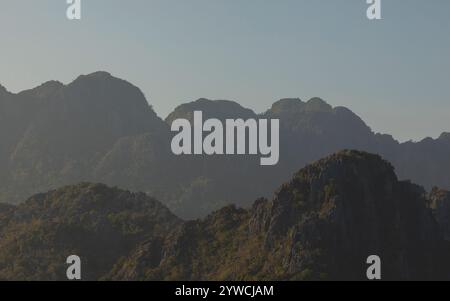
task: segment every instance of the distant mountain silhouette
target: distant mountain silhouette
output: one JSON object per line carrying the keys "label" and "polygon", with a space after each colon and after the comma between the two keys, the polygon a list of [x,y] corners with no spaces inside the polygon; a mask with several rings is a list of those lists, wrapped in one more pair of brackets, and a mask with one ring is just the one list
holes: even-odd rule
{"label": "distant mountain silhouette", "polygon": [[0,99],[0,135],[2,142],[0,149],[0,163],[4,181],[3,200],[15,202],[26,196],[70,183],[91,179],[93,168],[115,144],[120,138],[145,133],[160,132],[167,129],[166,125],[151,109],[139,89],[124,81],[115,78],[106,73],[100,72],[85,76],[81,76],[69,85],[65,86],[57,82],[48,82],[34,89],[15,94],[9,94]]}
{"label": "distant mountain silhouette", "polygon": [[18,206],[0,205],[0,280],[65,280],[65,257],[77,253],[82,259],[83,280],[362,280],[366,279],[366,260],[369,255],[378,255],[382,260],[382,275],[384,280],[449,280],[448,237],[444,239],[441,230],[448,224],[436,222],[428,205],[448,215],[448,205],[440,206],[449,192],[435,189],[431,199],[427,199],[424,189],[407,181],[398,180],[391,165],[378,156],[358,151],[342,151],[307,166],[294,174],[293,178],[279,188],[272,200],[258,199],[248,210],[229,205],[201,220],[182,222],[160,203],[142,193],[133,193],[99,184],[80,184],[37,195]]}
{"label": "distant mountain silhouette", "polygon": [[236,103],[231,101],[225,100],[218,100],[214,101],[206,99],[199,99],[197,101],[181,105],[176,108],[166,119],[167,124],[171,124],[175,119],[182,118],[192,120],[194,111],[203,111],[203,117],[205,120],[211,118],[216,118],[220,120],[243,118],[241,119],[257,118],[257,116],[251,109],[247,109]]}
{"label": "distant mountain silhouette", "polygon": [[[399,178],[412,180],[430,189],[434,186],[450,189],[450,134],[444,133],[436,140],[428,138],[418,142],[399,143],[388,135],[375,134],[358,116],[346,108],[331,106],[319,98],[314,98],[306,102],[296,99],[284,99],[277,102],[265,113],[258,114],[231,101],[214,101],[202,99],[179,106],[164,121],[158,117],[148,104],[142,92],[136,87],[105,72],[98,72],[78,78],[67,86],[53,80],[31,90],[13,94],[0,87],[0,190],[0,202],[18,203],[33,194],[84,181],[105,183],[137,191],[143,191],[160,199],[176,213],[185,218],[203,216],[216,209],[232,203],[249,207],[252,200],[262,196],[269,197],[274,189],[289,178],[295,171],[309,163],[342,149],[356,149],[379,154],[394,164]],[[171,138],[170,123],[177,118],[191,118],[194,110],[202,110],[205,118],[280,118],[280,163],[271,167],[261,167],[257,156],[174,156],[170,149]]]}

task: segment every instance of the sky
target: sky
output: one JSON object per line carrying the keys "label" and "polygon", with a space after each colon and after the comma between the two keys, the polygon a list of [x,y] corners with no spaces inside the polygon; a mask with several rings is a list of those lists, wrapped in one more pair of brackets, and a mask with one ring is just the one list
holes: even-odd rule
{"label": "sky", "polygon": [[66,0],[0,0],[0,83],[13,93],[28,89],[50,80],[58,80],[68,84],[80,75],[102,70],[124,79],[141,88],[148,101],[162,119],[179,104],[202,98],[233,100],[257,112],[264,112],[278,99],[296,97],[306,100],[318,96],[334,106],[346,106],[356,113],[376,132],[392,134],[399,141],[420,140],[426,137],[437,137],[444,131],[450,132],[450,0],[382,0],[382,20],[370,21],[366,18],[367,0],[82,0],[82,20],[70,22],[66,17]]}

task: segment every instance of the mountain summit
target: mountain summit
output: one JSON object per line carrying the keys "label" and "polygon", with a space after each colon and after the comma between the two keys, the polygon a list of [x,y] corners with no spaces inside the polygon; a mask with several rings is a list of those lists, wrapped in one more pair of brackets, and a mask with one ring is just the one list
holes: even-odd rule
{"label": "mountain summit", "polygon": [[[391,164],[373,154],[348,150],[331,155],[307,166],[296,173],[291,180],[281,186],[271,200],[259,199],[248,210],[229,205],[200,220],[183,222],[157,201],[141,193],[134,193],[98,184],[80,184],[37,195],[18,206],[0,205],[0,280],[54,280],[65,279],[65,259],[68,254],[77,254],[83,258],[83,280],[323,280],[366,280],[367,258],[371,255],[378,255],[382,260],[382,275],[384,280],[449,280],[448,241],[444,240],[441,230],[447,230],[448,192],[435,190],[430,202],[421,187],[397,179]],[[433,216],[429,204],[438,211],[437,216],[442,223],[440,229]]]}
{"label": "mountain summit", "polygon": [[5,202],[17,202],[17,197],[24,198],[37,192],[92,179],[93,166],[109,151],[120,138],[148,133],[165,131],[168,127],[155,113],[148,104],[142,92],[136,87],[127,82],[103,73],[95,73],[78,78],[67,86],[53,80],[36,88],[6,97],[0,96],[0,133],[3,141],[0,147],[0,177],[4,173],[3,183],[7,191],[0,192],[0,197],[6,194]]}
{"label": "mountain summit", "polygon": [[3,86],[0,84],[0,95],[8,93],[7,89]]}
{"label": "mountain summit", "polygon": [[[136,191],[144,191],[160,199],[177,214],[187,219],[201,217],[228,204],[234,203],[243,206],[251,206],[251,201],[261,196],[269,197],[274,189],[291,177],[294,172],[312,162],[343,149],[355,149],[379,154],[393,164],[400,179],[409,179],[424,186],[428,191],[434,186],[450,189],[449,135],[444,133],[439,139],[428,139],[418,142],[399,143],[390,136],[377,134],[359,117],[346,107],[333,107],[320,98],[313,98],[305,102],[297,98],[283,99],[275,103],[265,113],[257,114],[233,101],[201,99],[178,106],[164,121],[157,116],[139,88],[106,72],[96,72],[80,76],[67,86],[53,80],[33,89],[16,94],[0,92],[0,181],[0,201],[18,203],[35,193],[81,182],[100,182]],[[202,110],[204,118],[233,119],[242,118],[280,119],[280,161],[275,167],[261,167],[256,156],[174,156],[170,146],[173,135],[170,130],[171,122],[178,117],[190,119],[195,110]]]}
{"label": "mountain summit", "polygon": [[398,181],[391,165],[378,156],[356,151],[343,151],[316,162],[299,171],[292,180],[279,189],[272,201],[260,199],[248,211],[231,206],[224,208],[199,221],[186,222],[155,249],[155,243],[147,242],[138,247],[111,275],[111,279],[170,280],[366,280],[366,260],[369,255],[378,254],[383,260],[383,279],[408,280],[445,279],[445,271],[441,270],[443,243],[436,223],[427,207],[423,192],[417,185]]}
{"label": "mountain summit", "polygon": [[179,106],[171,113],[170,113],[166,119],[166,122],[170,125],[175,119],[182,118],[190,120],[193,118],[193,111],[202,111],[205,119],[213,118],[217,118],[221,120],[224,120],[228,118],[233,119],[241,118],[243,119],[256,118],[256,114],[252,110],[244,108],[236,102],[225,100],[211,100],[202,98],[192,102],[184,104]]}
{"label": "mountain summit", "polygon": [[24,91],[19,94],[30,96],[28,97],[34,97],[40,99],[44,99],[54,97],[56,97],[58,92],[62,91],[65,87],[65,85],[58,81],[49,81],[33,89]]}
{"label": "mountain summit", "polygon": [[11,280],[67,280],[65,273],[67,267],[65,263],[68,255],[75,254],[83,258],[83,280],[98,280],[110,271],[119,259],[137,246],[142,241],[164,237],[182,222],[157,201],[141,193],[132,193],[98,184],[84,183],[37,195],[16,207],[0,207],[0,279]]}

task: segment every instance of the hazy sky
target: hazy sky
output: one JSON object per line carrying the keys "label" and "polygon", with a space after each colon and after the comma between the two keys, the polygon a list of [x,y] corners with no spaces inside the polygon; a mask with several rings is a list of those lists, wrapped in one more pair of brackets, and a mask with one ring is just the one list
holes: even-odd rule
{"label": "hazy sky", "polygon": [[365,14],[366,0],[82,0],[82,21],[68,21],[65,16],[66,0],[0,0],[0,83],[13,92],[33,87],[53,78],[68,83],[80,75],[99,70],[107,71],[140,87],[159,115],[164,117],[179,104],[202,97],[233,100],[258,112],[266,110],[276,100],[287,97],[298,97],[305,100],[317,95],[335,106],[347,106],[364,119],[374,131],[393,134],[399,140],[417,140],[428,136],[437,137],[442,131],[450,131],[450,0],[382,0],[383,21],[368,21]]}

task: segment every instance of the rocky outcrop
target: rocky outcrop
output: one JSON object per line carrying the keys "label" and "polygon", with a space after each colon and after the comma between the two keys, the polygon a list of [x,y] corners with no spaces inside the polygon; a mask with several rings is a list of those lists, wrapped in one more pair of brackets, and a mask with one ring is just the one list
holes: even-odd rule
{"label": "rocky outcrop", "polygon": [[97,280],[109,272],[119,259],[127,254],[143,241],[165,237],[175,228],[181,224],[181,220],[176,217],[165,207],[155,200],[142,193],[133,193],[97,184],[79,184],[43,194],[36,195],[17,207],[13,206],[0,205],[0,279],[9,280],[66,280],[66,258],[74,254],[82,257],[82,274],[84,280]]}
{"label": "rocky outcrop", "polygon": [[328,279],[364,279],[365,261],[369,255],[374,254],[383,258],[384,279],[429,279],[435,275],[438,264],[434,256],[438,253],[441,243],[436,224],[427,208],[422,188],[407,182],[398,182],[391,165],[376,155],[352,151],[345,151],[319,161],[301,170],[291,182],[281,188],[269,209],[271,213],[270,220],[261,220],[261,224],[268,224],[265,245],[270,248],[276,248],[276,243],[281,240],[288,243],[283,264],[286,273],[295,277],[299,272],[303,277],[306,270],[313,278],[319,278],[324,276]]}
{"label": "rocky outcrop", "polygon": [[[229,206],[201,220],[189,222],[160,244],[161,249],[148,253],[149,243],[138,247],[130,256],[110,277],[114,279],[129,279],[131,274],[134,279],[199,280],[321,280],[366,280],[366,259],[371,255],[379,255],[383,263],[383,279],[399,280],[440,279],[447,277],[442,269],[444,244],[436,222],[427,206],[424,189],[411,183],[398,181],[391,165],[376,155],[354,151],[343,151],[308,166],[297,173],[291,181],[281,187],[272,201],[259,199],[249,211]],[[146,258],[155,258],[155,254],[163,254],[158,265],[154,260],[148,268]]]}
{"label": "rocky outcrop", "polygon": [[429,204],[431,208],[435,218],[439,225],[444,236],[446,240],[450,241],[450,192],[445,190],[434,187],[432,190],[429,197]]}
{"label": "rocky outcrop", "polygon": [[[0,280],[65,280],[65,260],[68,255],[78,254],[83,259],[83,279],[90,280],[366,280],[367,259],[371,255],[378,255],[382,261],[382,280],[448,280],[450,244],[441,235],[448,232],[448,192],[435,189],[428,201],[424,189],[412,183],[398,180],[391,164],[378,156],[358,151],[342,151],[311,164],[297,172],[291,180],[279,188],[272,200],[258,199],[249,210],[229,205],[199,220],[183,222],[157,201],[142,193],[134,193],[98,184],[81,184],[34,196],[20,206],[0,205]],[[440,225],[433,219],[433,211]]]}

